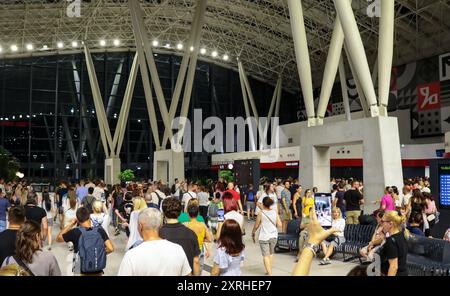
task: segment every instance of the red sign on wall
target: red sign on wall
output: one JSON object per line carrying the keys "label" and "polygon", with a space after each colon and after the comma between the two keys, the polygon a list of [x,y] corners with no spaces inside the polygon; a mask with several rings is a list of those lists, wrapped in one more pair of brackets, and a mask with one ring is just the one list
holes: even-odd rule
{"label": "red sign on wall", "polygon": [[418,86],[418,109],[419,111],[439,109],[441,108],[440,95],[440,82],[435,82],[427,84],[419,85]]}

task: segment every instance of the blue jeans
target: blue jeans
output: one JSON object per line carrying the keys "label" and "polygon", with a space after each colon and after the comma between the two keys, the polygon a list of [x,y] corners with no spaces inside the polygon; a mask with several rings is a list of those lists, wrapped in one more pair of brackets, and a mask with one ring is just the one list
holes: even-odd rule
{"label": "blue jeans", "polygon": [[6,231],[6,221],[2,220],[0,220],[0,233],[4,231],[5,229]]}

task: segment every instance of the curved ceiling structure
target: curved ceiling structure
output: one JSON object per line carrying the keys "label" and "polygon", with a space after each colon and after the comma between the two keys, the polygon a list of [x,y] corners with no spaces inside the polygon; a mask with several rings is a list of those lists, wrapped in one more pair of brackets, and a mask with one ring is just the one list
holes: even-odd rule
{"label": "curved ceiling structure", "polygon": [[[49,55],[76,52],[81,51],[81,41],[85,40],[93,52],[98,51],[114,51],[133,50],[135,46],[127,0],[70,0],[81,1],[81,17],[68,17],[66,11],[70,2],[62,0],[3,0],[0,5],[0,58],[40,55]],[[286,90],[299,90],[298,72],[296,67],[287,0],[209,0],[202,32],[201,46],[206,49],[206,54],[200,55],[201,59],[237,69],[237,57],[240,56],[248,74],[274,85],[280,73],[283,77],[283,85]],[[396,0],[395,65],[400,64],[441,53],[450,50],[450,17],[450,0]],[[186,44],[188,40],[196,4],[196,0],[141,0],[141,6],[144,12],[146,28],[150,39],[159,41],[155,52],[169,52],[182,55],[182,51],[177,48],[178,43]],[[304,0],[303,5],[314,84],[320,84],[336,15],[332,0]],[[362,0],[353,0],[353,7],[369,60],[375,62],[378,42],[378,18],[367,16],[367,9],[372,1]],[[78,45],[73,48],[72,41],[78,41]],[[58,49],[57,42],[63,42],[62,47]],[[212,57],[212,51],[217,51],[217,57]],[[227,61],[222,60],[224,55],[230,56]],[[113,44],[113,40],[119,40],[120,44]],[[13,44],[17,46],[14,51],[10,48]],[[105,40],[107,44],[100,44],[100,40]],[[32,44],[33,48],[27,48],[27,44]]]}

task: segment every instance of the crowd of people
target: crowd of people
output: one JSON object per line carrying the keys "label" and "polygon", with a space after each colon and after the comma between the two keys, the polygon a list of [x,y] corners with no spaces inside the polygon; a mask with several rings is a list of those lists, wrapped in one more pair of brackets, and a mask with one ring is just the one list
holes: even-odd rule
{"label": "crowd of people", "polygon": [[[25,181],[0,182],[0,273],[14,272],[20,274],[48,276],[62,275],[60,268],[52,251],[52,228],[60,225],[55,242],[67,244],[68,250],[73,253],[72,271],[74,275],[102,275],[107,265],[107,255],[116,251],[111,236],[127,236],[126,251],[117,274],[126,276],[139,275],[201,275],[205,268],[205,260],[214,253],[211,275],[240,275],[245,256],[244,236],[247,223],[253,224],[251,235],[253,242],[259,244],[266,275],[272,275],[275,250],[279,233],[286,232],[290,221],[297,220],[300,228],[299,248],[294,275],[306,275],[310,267],[313,256],[321,251],[323,255],[320,265],[329,265],[335,248],[345,242],[345,224],[375,223],[377,227],[372,239],[368,245],[360,250],[361,256],[371,263],[377,251],[386,260],[382,261],[381,272],[385,275],[406,275],[407,235],[430,236],[432,228],[439,218],[438,211],[426,179],[405,180],[401,194],[396,186],[385,187],[385,194],[373,203],[380,206],[372,215],[361,215],[366,200],[362,182],[351,179],[331,179],[329,191],[332,197],[332,227],[326,230],[318,223],[315,208],[315,196],[317,188],[302,188],[298,179],[289,178],[285,180],[266,181],[256,186],[248,184],[246,192],[241,192],[238,185],[221,180],[207,185],[200,185],[193,182],[175,180],[171,187],[163,182],[131,182],[108,186],[103,181],[81,180],[77,185],[62,181],[54,192],[49,192],[49,188],[43,188],[42,192],[37,192]],[[444,238],[450,240],[448,230]]]}

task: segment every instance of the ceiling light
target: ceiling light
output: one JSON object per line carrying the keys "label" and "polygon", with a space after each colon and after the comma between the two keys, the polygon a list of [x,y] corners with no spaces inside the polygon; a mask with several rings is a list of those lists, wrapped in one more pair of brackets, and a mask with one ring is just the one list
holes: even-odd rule
{"label": "ceiling light", "polygon": [[177,49],[180,50],[184,49],[183,48],[183,44],[182,43],[178,43],[177,45]]}
{"label": "ceiling light", "polygon": [[214,57],[214,58],[218,56],[218,52],[217,51],[213,51],[212,53],[212,57]]}
{"label": "ceiling light", "polygon": [[229,57],[226,53],[223,57],[224,62],[225,61],[228,61]]}
{"label": "ceiling light", "polygon": [[43,50],[47,50],[48,48],[48,46],[47,45],[43,45]]}
{"label": "ceiling light", "polygon": [[104,40],[100,40],[99,44],[100,42],[100,46],[104,47],[105,45],[106,47],[106,41]]}
{"label": "ceiling light", "polygon": [[159,42],[156,40],[153,40],[152,44],[155,48],[156,47],[159,45]]}
{"label": "ceiling light", "polygon": [[72,43],[72,47],[76,48],[77,46],[78,48],[78,42],[77,41],[73,41]]}
{"label": "ceiling light", "polygon": [[120,44],[120,40],[119,39],[115,39],[113,42],[114,46],[119,46]]}
{"label": "ceiling light", "polygon": [[165,46],[166,48],[170,48],[171,47],[169,43],[168,42]]}
{"label": "ceiling light", "polygon": [[11,47],[11,51],[15,52],[19,50],[18,49],[17,45],[12,45]]}
{"label": "ceiling light", "polygon": [[28,51],[34,50],[33,49],[33,45],[31,44],[27,44],[26,47]]}
{"label": "ceiling light", "polygon": [[190,48],[191,53],[192,52],[194,51],[194,47],[192,45]]}
{"label": "ceiling light", "polygon": [[57,45],[58,48],[61,49],[65,46],[64,45],[62,42],[58,42]]}
{"label": "ceiling light", "polygon": [[205,53],[206,55],[206,49],[205,48],[201,48],[200,53],[204,55]]}

